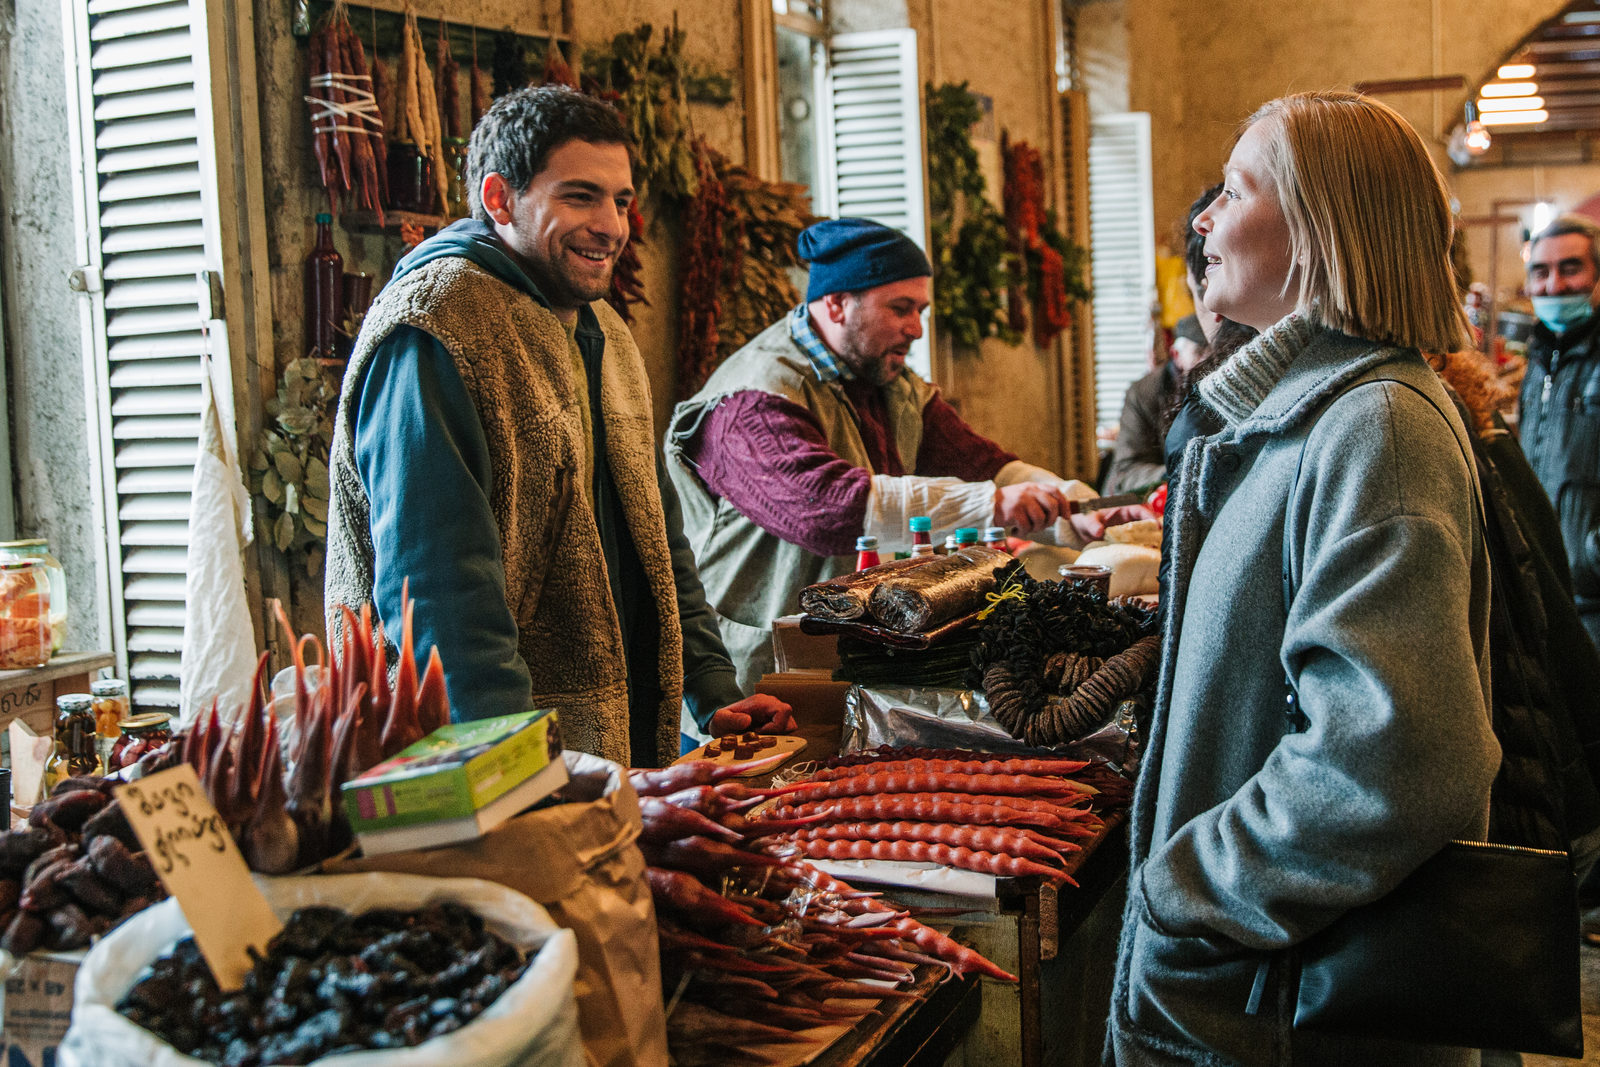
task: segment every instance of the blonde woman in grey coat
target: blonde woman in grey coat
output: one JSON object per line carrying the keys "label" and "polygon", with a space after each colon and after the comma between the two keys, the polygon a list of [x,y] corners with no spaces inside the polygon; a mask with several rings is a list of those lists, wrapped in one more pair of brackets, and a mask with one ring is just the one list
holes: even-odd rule
{"label": "blonde woman in grey coat", "polygon": [[[1261,332],[1199,388],[1225,429],[1187,445],[1174,486],[1171,567],[1158,699],[1131,820],[1132,865],[1107,1050],[1118,1064],[1469,1064],[1476,1055],[1462,1050],[1333,1038],[1294,1030],[1285,952],[1347,911],[1379,898],[1452,838],[1481,837],[1499,754],[1487,715],[1488,565],[1456,411],[1418,351],[1455,351],[1467,343],[1447,258],[1452,223],[1442,180],[1415,131],[1388,106],[1348,93],[1290,95],[1265,105],[1245,124],[1224,170],[1224,190],[1193,224],[1206,239],[1208,308]],[[1299,692],[1299,719],[1285,715],[1289,683]]]}

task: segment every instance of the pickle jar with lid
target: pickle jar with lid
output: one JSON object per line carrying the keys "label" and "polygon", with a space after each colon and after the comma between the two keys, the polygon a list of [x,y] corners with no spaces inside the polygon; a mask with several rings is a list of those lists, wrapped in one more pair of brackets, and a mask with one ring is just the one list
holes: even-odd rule
{"label": "pickle jar with lid", "polygon": [[90,687],[96,722],[96,733],[103,739],[116,739],[120,734],[122,721],[130,716],[131,710],[127,682],[112,678],[91,682]]}
{"label": "pickle jar with lid", "polygon": [[140,758],[170,741],[172,736],[170,712],[151,712],[125,718],[121,724],[121,735],[114,744],[107,764],[108,774],[138,762]]}
{"label": "pickle jar with lid", "polygon": [[0,559],[0,670],[24,669],[42,666],[51,658],[50,594],[49,578],[44,564],[37,559]]}
{"label": "pickle jar with lid", "polygon": [[85,777],[103,775],[104,768],[96,748],[94,701],[90,694],[67,694],[57,698],[56,707],[54,749],[44,771],[44,795],[48,796],[60,781],[69,777]]}
{"label": "pickle jar with lid", "polygon": [[49,609],[51,629],[51,653],[60,652],[66,636],[69,616],[66,576],[63,566],[51,552],[45,538],[0,542],[0,561],[11,559],[27,559],[36,560],[42,564],[48,577],[50,594]]}

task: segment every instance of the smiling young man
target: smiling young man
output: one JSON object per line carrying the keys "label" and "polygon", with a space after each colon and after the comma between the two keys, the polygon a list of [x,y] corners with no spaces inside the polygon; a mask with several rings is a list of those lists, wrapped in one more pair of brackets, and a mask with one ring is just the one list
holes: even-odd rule
{"label": "smiling young man", "polygon": [[1586,218],[1566,214],[1531,239],[1525,284],[1539,322],[1529,339],[1527,372],[1521,389],[1519,434],[1524,452],[1558,513],[1569,561],[1577,605],[1590,636],[1600,643],[1600,457],[1600,339],[1600,316],[1595,309],[1600,279],[1600,228]]}
{"label": "smiling young man", "polygon": [[804,586],[854,569],[856,537],[875,535],[886,548],[905,543],[909,516],[929,515],[936,530],[995,525],[1071,539],[1067,522],[1057,523],[1071,498],[1095,495],[1086,487],[1030,465],[976,432],[905,362],[912,343],[920,337],[930,300],[931,268],[925,254],[903,233],[867,219],[846,218],[820,222],[801,233],[797,251],[811,265],[805,301],[727,359],[695,397],[676,408],[665,448],[707,594],[742,685],[748,686],[773,667],[769,629],[774,618],[798,610],[798,592]]}
{"label": "smiling young man", "polygon": [[365,319],[342,389],[330,462],[331,490],[326,597],[331,624],[342,607],[374,603],[388,633],[400,633],[402,584],[409,579],[418,650],[439,647],[454,718],[477,719],[548,706],[560,708],[566,745],[636,766],[676,755],[680,703],[714,731],[790,725],[786,706],[765,697],[742,700],[683,539],[676,498],[659,474],[646,369],[627,327],[602,300],[629,233],[627,215],[634,196],[627,130],[610,106],[562,87],[515,91],[497,100],[472,133],[467,174],[473,215],[440,231],[403,258]]}

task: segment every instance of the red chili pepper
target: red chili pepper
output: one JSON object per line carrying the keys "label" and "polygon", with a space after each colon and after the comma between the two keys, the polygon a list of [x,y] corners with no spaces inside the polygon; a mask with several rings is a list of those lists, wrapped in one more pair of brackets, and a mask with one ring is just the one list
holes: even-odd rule
{"label": "red chili pepper", "polygon": [[1147,497],[1147,504],[1158,517],[1163,515],[1167,504],[1168,496],[1168,483],[1162,483]]}

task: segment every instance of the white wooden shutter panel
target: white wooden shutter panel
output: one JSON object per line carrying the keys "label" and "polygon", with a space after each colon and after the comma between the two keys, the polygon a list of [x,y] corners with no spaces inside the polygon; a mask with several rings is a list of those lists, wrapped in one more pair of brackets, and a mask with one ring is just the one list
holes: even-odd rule
{"label": "white wooden shutter panel", "polygon": [[[835,35],[828,40],[828,65],[823,94],[819,94],[826,112],[818,123],[821,188],[815,191],[814,211],[824,216],[869,218],[905,232],[920,248],[927,249],[923,120],[915,30],[898,29]],[[932,376],[927,334],[911,348],[907,363],[925,378]]]}
{"label": "white wooden shutter panel", "polygon": [[203,0],[70,0],[69,66],[78,110],[74,152],[81,174],[80,262],[84,265],[86,374],[91,391],[91,431],[107,539],[107,572],[115,649],[138,707],[176,707],[183,626],[189,503],[200,433],[202,362],[208,352],[227,366],[226,339],[214,317],[210,280],[217,277],[216,222]]}
{"label": "white wooden shutter panel", "polygon": [[1127,387],[1147,372],[1151,300],[1155,285],[1154,231],[1149,114],[1144,113],[1127,113],[1093,119],[1089,143],[1089,178],[1096,398],[1096,419],[1101,425],[1118,423]]}

